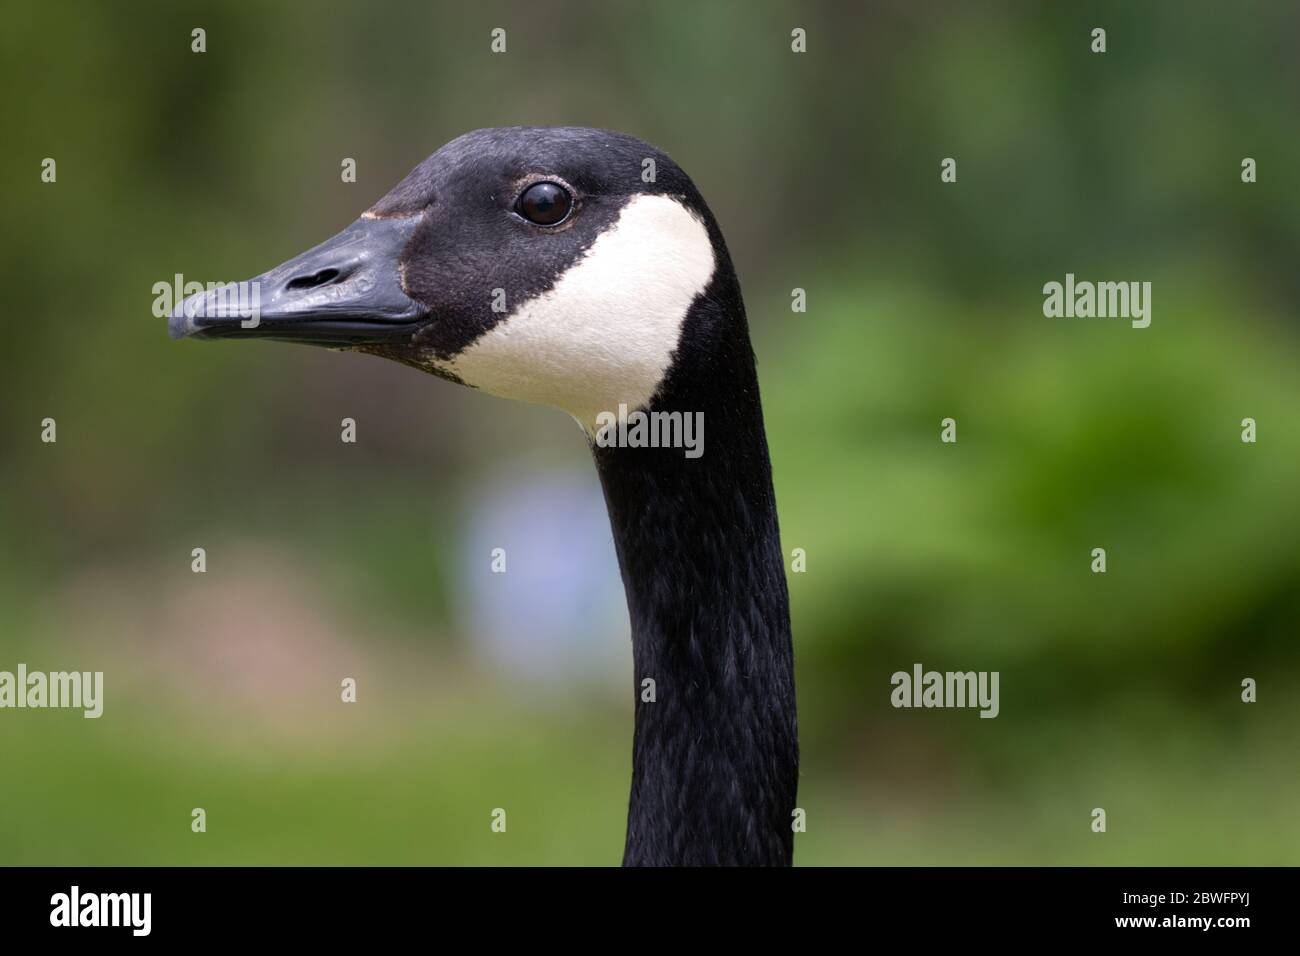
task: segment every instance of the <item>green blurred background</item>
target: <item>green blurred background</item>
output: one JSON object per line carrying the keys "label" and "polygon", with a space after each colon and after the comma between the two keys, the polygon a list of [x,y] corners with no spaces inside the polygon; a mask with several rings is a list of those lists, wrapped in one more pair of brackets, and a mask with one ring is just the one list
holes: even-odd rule
{"label": "green blurred background", "polygon": [[[613,127],[660,145],[692,175],[726,232],[753,324],[786,550],[806,548],[807,573],[790,575],[803,749],[797,864],[1276,864],[1300,862],[1300,660],[1299,189],[1297,9],[1294,3],[307,3],[20,3],[6,5],[0,61],[4,85],[3,374],[0,378],[0,668],[105,670],[105,715],[95,722],[70,711],[0,711],[0,864],[292,863],[613,864],[620,860],[630,768],[631,688],[626,616],[589,455],[567,415],[471,393],[379,359],[283,346],[173,343],[151,311],[155,281],[245,279],[337,232],[440,144],[469,129],[517,123]],[[891,709],[889,675],[918,661],[932,669],[1001,671],[1001,715]],[[1153,325],[1043,318],[1041,286],[1064,277],[1153,282]],[[507,575],[489,574],[489,548],[511,556]],[[338,702],[342,677],[358,679],[358,704]],[[940,444],[939,421],[957,418],[959,443]],[[358,420],[358,444],[338,441],[343,416]],[[1089,573],[1092,548],[1107,548],[1109,573]],[[1089,52],[1092,27],[1108,29],[1108,53]],[[190,833],[190,808],[207,809],[208,833]],[[1259,703],[1240,703],[1240,680],[1258,680]],[[507,29],[508,53],[489,52],[491,28]],[[808,53],[790,53],[791,28],[807,29]],[[941,184],[938,164],[957,158],[958,183]],[[40,442],[42,418],[58,420],[58,444]],[[1090,832],[1092,807],[1108,810],[1108,833]],[[1258,160],[1259,183],[1240,182],[1244,156]],[[207,548],[207,574],[191,573],[191,548]],[[508,833],[489,832],[494,807],[508,809]],[[1259,421],[1258,444],[1240,442],[1245,416]],[[791,288],[807,289],[808,312],[790,312]],[[342,158],[357,159],[358,183],[340,182]],[[57,159],[57,184],[40,182],[42,158]],[[190,52],[192,28],[207,29],[207,53]]]}

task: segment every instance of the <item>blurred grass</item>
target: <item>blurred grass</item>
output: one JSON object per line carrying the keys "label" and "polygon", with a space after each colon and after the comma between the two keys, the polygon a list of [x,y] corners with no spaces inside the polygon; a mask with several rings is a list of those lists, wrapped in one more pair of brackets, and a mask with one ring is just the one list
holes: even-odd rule
{"label": "blurred grass", "polygon": [[[439,719],[413,720],[397,734],[344,731],[348,746],[323,738],[340,728],[320,726],[320,747],[269,739],[249,726],[161,725],[156,713],[117,714],[112,722],[28,713],[0,726],[6,759],[40,771],[10,776],[0,797],[0,834],[7,864],[153,865],[188,864],[614,865],[620,857],[628,765],[626,717],[588,707],[539,722],[536,708],[486,709],[471,699],[438,700]],[[808,832],[797,839],[797,862],[803,865],[979,865],[1033,862],[1048,865],[1286,865],[1300,850],[1291,816],[1300,788],[1296,762],[1278,759],[1293,748],[1295,722],[1274,727],[1275,706],[1264,706],[1266,726],[1225,742],[1215,719],[1189,729],[1185,716],[1134,700],[1120,709],[1082,721],[1049,721],[1007,710],[998,718],[1020,732],[1029,724],[1042,746],[997,755],[992,768],[976,749],[909,752],[899,741],[919,732],[899,722],[884,753],[858,763],[847,782],[815,760],[801,781],[801,803],[808,811]],[[1108,809],[1108,833],[1099,837],[1088,830],[1093,805]],[[208,833],[190,833],[188,811],[198,805],[207,811]],[[507,833],[489,831],[494,807],[507,809]],[[986,739],[994,736],[990,722],[963,714]]]}

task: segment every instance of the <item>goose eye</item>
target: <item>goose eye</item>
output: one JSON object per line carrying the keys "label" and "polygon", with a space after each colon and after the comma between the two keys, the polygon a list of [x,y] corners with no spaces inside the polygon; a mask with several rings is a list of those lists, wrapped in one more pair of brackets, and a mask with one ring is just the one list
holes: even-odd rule
{"label": "goose eye", "polygon": [[520,196],[516,204],[517,212],[530,222],[546,226],[558,224],[566,218],[571,208],[572,200],[567,190],[557,184],[550,182],[539,182],[528,187]]}

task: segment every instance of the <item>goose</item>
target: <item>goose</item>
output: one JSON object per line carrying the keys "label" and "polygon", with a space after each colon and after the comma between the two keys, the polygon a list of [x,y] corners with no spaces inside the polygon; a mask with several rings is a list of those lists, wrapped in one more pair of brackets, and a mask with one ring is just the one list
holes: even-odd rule
{"label": "goose", "polygon": [[[250,281],[257,310],[239,307],[248,299],[201,291],[176,305],[167,321],[173,338],[280,340],[381,356],[490,394],[558,407],[582,425],[602,485],[629,612],[634,666],[633,764],[623,861],[626,866],[791,865],[798,770],[797,722],[788,593],[755,362],[739,285],[719,225],[690,178],[663,152],[627,134],[576,127],[512,127],[472,131],[444,144],[338,235]],[[705,452],[691,456],[669,443],[621,443],[605,421],[638,413],[705,417],[708,440]]]}

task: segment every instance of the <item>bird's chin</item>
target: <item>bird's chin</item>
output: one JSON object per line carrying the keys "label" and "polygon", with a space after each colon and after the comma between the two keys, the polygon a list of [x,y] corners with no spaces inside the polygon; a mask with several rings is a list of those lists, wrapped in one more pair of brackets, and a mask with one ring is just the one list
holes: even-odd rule
{"label": "bird's chin", "polygon": [[413,336],[430,321],[428,316],[395,322],[358,318],[280,318],[272,317],[244,318],[232,317],[196,318],[173,314],[169,320],[169,332],[173,338],[216,340],[256,339],[335,348],[396,347],[409,346]]}

